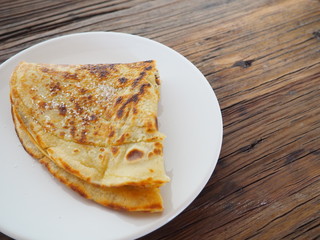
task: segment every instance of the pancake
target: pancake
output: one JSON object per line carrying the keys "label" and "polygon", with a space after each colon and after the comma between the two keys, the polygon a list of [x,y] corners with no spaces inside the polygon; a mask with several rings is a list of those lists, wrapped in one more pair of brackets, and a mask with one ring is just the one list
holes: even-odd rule
{"label": "pancake", "polygon": [[139,63],[123,64],[72,65],[37,64],[21,62],[13,73],[11,80],[11,92],[14,104],[23,104],[29,114],[41,124],[42,128],[54,135],[65,140],[83,144],[105,147],[105,146],[144,141],[163,140],[165,136],[158,131],[157,122],[157,114],[160,86],[160,82],[154,61],[148,61]]}
{"label": "pancake", "polygon": [[86,198],[108,207],[119,210],[133,211],[156,212],[161,212],[163,209],[162,199],[158,188],[151,188],[130,186],[114,187],[101,187],[87,182],[78,178],[59,167],[44,154],[34,143],[34,141],[27,131],[23,123],[17,117],[14,110],[12,112],[17,134],[23,146],[28,153],[36,159],[37,159],[48,169],[51,174],[67,186],[81,195]]}
{"label": "pancake", "polygon": [[24,125],[26,130],[38,148],[42,152],[61,169],[83,180],[100,186],[109,187],[128,185],[154,187],[158,187],[169,181],[164,169],[163,154],[163,143],[164,135],[158,131],[157,120],[157,111],[160,92],[160,81],[154,60],[136,63],[124,64],[70,65],[35,64],[23,62],[15,69],[11,79],[11,90],[10,94],[14,112]]}

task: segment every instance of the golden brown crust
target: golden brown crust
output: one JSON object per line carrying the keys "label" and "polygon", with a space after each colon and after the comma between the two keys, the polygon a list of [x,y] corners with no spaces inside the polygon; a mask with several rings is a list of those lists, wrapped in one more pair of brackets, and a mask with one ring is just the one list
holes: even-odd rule
{"label": "golden brown crust", "polygon": [[60,181],[79,194],[83,197],[87,198],[107,207],[113,208],[119,210],[133,211],[154,212],[159,212],[163,211],[163,205],[161,197],[158,188],[151,188],[129,187],[128,186],[112,188],[101,187],[86,183],[79,179],[74,180],[72,175],[63,176],[66,172],[63,174],[59,173],[63,170],[54,167],[52,162],[46,158],[44,158],[39,161],[46,166],[50,173],[56,177]]}
{"label": "golden brown crust", "polygon": [[[11,79],[13,101],[21,101],[43,128],[61,138],[84,144],[104,146],[109,145],[117,145],[131,142],[146,141],[153,141],[157,139],[163,139],[163,135],[158,132],[156,119],[157,115],[157,106],[159,98],[159,80],[156,76],[157,72],[154,60],[129,64],[63,65],[21,63],[14,72]],[[126,135],[116,129],[129,128],[137,134]],[[90,126],[95,124],[95,130]]]}
{"label": "golden brown crust", "polygon": [[22,122],[19,118],[15,113],[13,109],[14,108],[11,108],[11,112],[13,121],[14,121],[15,129],[17,135],[23,147],[27,153],[33,157],[33,158],[38,160],[39,159],[45,156],[44,155],[34,144],[30,143],[32,142],[28,139],[27,134],[27,133],[24,127],[23,126]]}
{"label": "golden brown crust", "polygon": [[[101,186],[119,186],[126,185],[158,187],[169,180],[164,171],[162,145],[163,135],[158,132],[157,119],[157,106],[159,98],[159,86],[157,82],[158,78],[154,60],[136,63],[108,65],[104,64],[90,65],[60,65],[21,63],[13,73],[11,81],[11,99],[13,107],[41,151],[64,170],[88,182]],[[32,86],[37,85],[37,89]]]}

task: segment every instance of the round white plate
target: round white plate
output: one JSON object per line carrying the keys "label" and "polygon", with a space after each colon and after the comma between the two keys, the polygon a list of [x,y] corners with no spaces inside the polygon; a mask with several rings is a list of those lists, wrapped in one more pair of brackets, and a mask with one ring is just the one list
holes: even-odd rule
{"label": "round white plate", "polygon": [[[100,32],[89,32],[69,35],[42,42],[19,53],[5,62],[0,67],[0,187],[0,231],[16,239],[26,239],[39,240],[50,239],[54,240],[73,239],[132,239],[140,237],[153,231],[170,221],[187,207],[198,195],[209,179],[216,165],[220,151],[222,140],[222,120],[220,108],[214,92],[205,78],[195,66],[180,54],[169,48],[157,42],[141,37],[122,33]],[[89,63],[120,63],[156,59],[162,83],[159,119],[160,131],[167,135],[165,142],[165,167],[172,181],[161,188],[165,210],[160,214],[136,213],[127,213],[110,210],[83,198],[57,181],[36,161],[25,152],[16,135],[10,112],[9,91],[9,83],[10,75],[16,65],[21,61],[48,63],[80,64]]]}

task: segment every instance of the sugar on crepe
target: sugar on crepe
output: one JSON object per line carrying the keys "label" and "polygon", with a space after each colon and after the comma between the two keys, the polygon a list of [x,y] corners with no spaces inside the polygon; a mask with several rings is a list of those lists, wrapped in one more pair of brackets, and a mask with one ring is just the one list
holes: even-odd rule
{"label": "sugar on crepe", "polygon": [[[158,131],[157,116],[157,110],[160,94],[160,81],[154,60],[124,64],[55,65],[51,64],[20,63],[12,74],[10,94],[13,112],[17,123],[20,118],[20,124],[25,134],[47,161],[41,160],[49,169],[58,169],[60,176],[68,176],[76,181],[79,186],[84,183],[99,188],[137,188],[141,192],[141,188],[148,189],[158,189],[154,193],[159,196],[158,187],[169,181],[164,169],[163,152],[163,143],[164,135]],[[162,199],[161,206],[157,211],[162,210]],[[139,211],[144,209],[135,208]]]}

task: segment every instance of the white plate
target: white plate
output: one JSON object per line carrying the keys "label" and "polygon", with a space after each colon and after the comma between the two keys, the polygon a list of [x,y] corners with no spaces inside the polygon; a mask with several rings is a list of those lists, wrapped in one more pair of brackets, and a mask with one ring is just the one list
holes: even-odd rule
{"label": "white plate", "polygon": [[[5,62],[0,67],[0,190],[0,231],[16,239],[26,239],[39,240],[50,239],[54,240],[73,239],[131,239],[140,237],[153,231],[170,221],[188,206],[198,195],[209,179],[216,165],[220,151],[222,140],[222,121],[221,112],[215,94],[206,79],[194,65],[181,55],[173,50],[157,42],[144,38],[127,34],[106,32],[89,32],[69,35],[42,42],[19,53]],[[162,214],[130,213],[117,212],[100,206],[88,200],[82,198],[51,177],[45,169],[25,152],[16,135],[10,112],[9,93],[9,81],[10,75],[16,65],[22,60],[41,63],[71,63],[69,64],[130,62],[156,59],[162,81],[162,87],[159,118],[160,130],[167,135],[165,142],[165,161],[167,172],[172,181],[160,189],[163,195],[165,209]]]}

